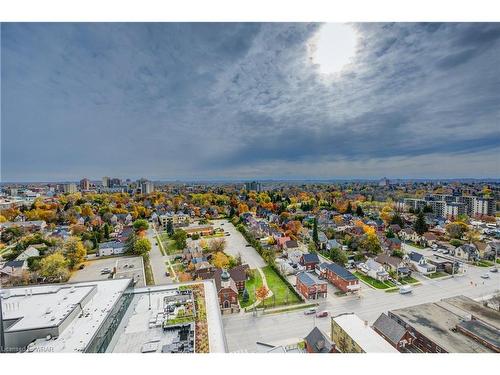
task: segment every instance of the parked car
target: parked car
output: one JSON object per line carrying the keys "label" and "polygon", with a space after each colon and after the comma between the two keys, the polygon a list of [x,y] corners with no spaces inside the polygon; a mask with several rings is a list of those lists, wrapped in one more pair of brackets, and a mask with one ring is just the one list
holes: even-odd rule
{"label": "parked car", "polygon": [[485,279],[489,279],[490,278],[489,274],[484,274],[480,276],[482,277],[481,278]]}
{"label": "parked car", "polygon": [[111,269],[107,268],[105,268],[101,270],[101,275],[110,274],[112,272]]}
{"label": "parked car", "polygon": [[171,274],[167,271],[166,273],[165,271],[165,276],[169,277],[170,275]]}
{"label": "parked car", "polygon": [[81,264],[79,267],[80,271],[81,270],[85,268],[85,264]]}
{"label": "parked car", "polygon": [[498,268],[495,267],[495,268],[490,269],[490,272],[495,273],[499,272],[498,271]]}
{"label": "parked car", "polygon": [[316,313],[316,308],[310,308],[304,311],[304,315],[312,315]]}
{"label": "parked car", "polygon": [[251,245],[250,244],[246,244],[245,247],[251,247]]}
{"label": "parked car", "polygon": [[318,312],[316,315],[317,318],[327,317],[328,315],[328,311],[320,311],[322,312]]}

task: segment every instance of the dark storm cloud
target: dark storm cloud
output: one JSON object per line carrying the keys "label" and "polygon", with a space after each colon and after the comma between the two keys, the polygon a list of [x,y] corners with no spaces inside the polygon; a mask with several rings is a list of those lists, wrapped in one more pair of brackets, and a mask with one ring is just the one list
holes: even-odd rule
{"label": "dark storm cloud", "polygon": [[498,176],[498,156],[500,145],[500,24],[353,24],[359,36],[357,52],[352,63],[332,79],[322,76],[307,54],[310,41],[321,24],[209,24],[2,24],[1,42],[2,62],[2,180],[73,179],[83,176],[98,177],[102,175],[143,176],[154,178],[286,177],[370,177],[361,165],[377,165],[372,175],[435,176],[435,164],[448,159],[444,174],[467,176],[483,175]]}

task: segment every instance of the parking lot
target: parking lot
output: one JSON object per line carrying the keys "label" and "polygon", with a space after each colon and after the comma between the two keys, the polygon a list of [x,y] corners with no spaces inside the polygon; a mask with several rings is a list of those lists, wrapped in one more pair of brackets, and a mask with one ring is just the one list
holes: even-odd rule
{"label": "parking lot", "polygon": [[234,225],[226,220],[214,220],[213,223],[214,228],[221,228],[230,235],[222,237],[226,240],[226,247],[224,251],[228,254],[234,256],[241,255],[242,262],[248,264],[251,269],[265,267],[266,263],[255,249],[251,247],[243,236],[236,228]]}
{"label": "parking lot", "polygon": [[104,280],[112,277],[110,273],[103,273],[102,270],[107,269],[111,270],[116,270],[114,277],[115,279],[122,278],[133,278],[137,282],[136,286],[140,287],[145,286],[145,279],[143,261],[141,257],[130,257],[113,257],[88,261],[85,264],[85,269],[77,270],[71,275],[70,282],[79,282],[99,280]]}

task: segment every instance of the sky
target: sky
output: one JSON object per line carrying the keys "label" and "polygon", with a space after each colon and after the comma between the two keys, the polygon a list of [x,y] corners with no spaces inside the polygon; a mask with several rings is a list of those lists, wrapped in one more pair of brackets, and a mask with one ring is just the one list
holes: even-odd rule
{"label": "sky", "polygon": [[500,178],[500,23],[373,23],[351,24],[286,23],[2,23],[1,32],[1,181],[68,181],[109,176],[166,180],[274,179],[407,178]]}

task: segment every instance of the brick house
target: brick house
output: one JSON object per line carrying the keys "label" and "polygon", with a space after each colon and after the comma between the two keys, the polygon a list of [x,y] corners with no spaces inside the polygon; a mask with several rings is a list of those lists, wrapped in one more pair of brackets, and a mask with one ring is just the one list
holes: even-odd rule
{"label": "brick house", "polygon": [[238,291],[241,292],[245,289],[245,284],[248,277],[247,276],[247,271],[250,267],[246,264],[229,269],[229,274],[230,274],[232,281],[233,279],[235,283]]}
{"label": "brick house", "polygon": [[305,348],[308,353],[332,353],[336,352],[335,346],[328,337],[328,336],[316,327],[314,327],[312,331],[304,338]]}
{"label": "brick house", "polygon": [[296,275],[296,287],[298,291],[304,298],[309,299],[326,298],[327,294],[327,282],[318,278],[314,273],[310,272],[301,272]]}
{"label": "brick house", "polygon": [[300,265],[304,266],[307,270],[314,270],[317,264],[321,263],[320,262],[318,255],[314,253],[306,253],[301,256],[300,261]]}
{"label": "brick house", "polygon": [[346,269],[345,268],[334,263],[328,263],[324,262],[317,266],[320,271],[320,275],[324,277],[336,287],[343,292],[353,292],[359,290],[360,286],[358,278]]}
{"label": "brick house", "polygon": [[215,271],[214,278],[216,286],[219,302],[220,307],[223,314],[228,313],[239,312],[238,291],[236,284],[230,275],[228,271],[219,269]]}

